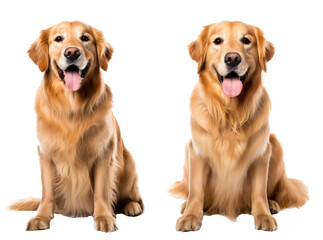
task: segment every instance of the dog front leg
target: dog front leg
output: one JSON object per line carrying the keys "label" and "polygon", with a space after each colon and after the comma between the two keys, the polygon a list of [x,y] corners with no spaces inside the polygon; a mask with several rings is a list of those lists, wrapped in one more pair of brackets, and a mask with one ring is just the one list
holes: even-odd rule
{"label": "dog front leg", "polygon": [[251,195],[252,213],[254,217],[255,223],[255,228],[259,230],[273,231],[277,229],[277,224],[275,218],[271,216],[268,204],[267,191],[267,187],[269,164],[271,152],[271,146],[272,145],[268,144],[266,151],[262,156],[253,163],[251,171],[251,179],[252,191]]}
{"label": "dog front leg", "polygon": [[188,149],[189,171],[189,194],[186,206],[183,212],[183,216],[179,218],[176,224],[176,231],[195,231],[200,229],[202,222],[203,215],[204,193],[204,175],[205,164],[203,160],[198,157],[195,153],[193,147],[191,142]]}
{"label": "dog front leg", "polygon": [[28,222],[26,230],[28,231],[35,230],[42,230],[50,228],[50,221],[53,217],[54,201],[53,182],[53,163],[51,159],[43,154],[38,146],[38,152],[40,160],[41,173],[42,185],[42,197],[40,205],[37,211],[37,215]]}
{"label": "dog front leg", "polygon": [[112,153],[107,158],[98,160],[95,165],[94,172],[94,211],[93,218],[94,216],[95,227],[98,231],[107,232],[111,232],[117,230],[115,219],[115,215],[113,211],[113,201],[114,195],[113,191],[114,187],[114,178],[112,169],[113,165],[111,164],[112,158]]}

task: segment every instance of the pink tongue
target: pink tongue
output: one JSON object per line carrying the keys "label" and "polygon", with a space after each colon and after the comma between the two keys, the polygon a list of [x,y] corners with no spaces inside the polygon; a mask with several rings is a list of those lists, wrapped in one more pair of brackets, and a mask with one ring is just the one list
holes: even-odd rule
{"label": "pink tongue", "polygon": [[65,79],[66,86],[69,90],[73,91],[77,91],[80,87],[81,81],[81,77],[77,71],[66,71],[68,72],[64,72],[65,76],[64,81]]}
{"label": "pink tongue", "polygon": [[239,78],[224,78],[222,83],[222,87],[224,92],[226,96],[230,97],[234,97],[238,96],[241,92],[243,85]]}

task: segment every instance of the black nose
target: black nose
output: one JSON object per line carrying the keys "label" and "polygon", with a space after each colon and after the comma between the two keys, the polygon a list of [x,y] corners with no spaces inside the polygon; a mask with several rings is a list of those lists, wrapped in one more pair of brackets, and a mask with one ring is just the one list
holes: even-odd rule
{"label": "black nose", "polygon": [[81,53],[79,49],[75,47],[70,47],[66,49],[64,53],[64,55],[68,60],[73,61],[77,60],[81,55]]}
{"label": "black nose", "polygon": [[235,67],[240,64],[241,60],[241,55],[240,57],[239,53],[235,52],[230,52],[225,55],[225,59],[224,60],[227,65],[232,68]]}

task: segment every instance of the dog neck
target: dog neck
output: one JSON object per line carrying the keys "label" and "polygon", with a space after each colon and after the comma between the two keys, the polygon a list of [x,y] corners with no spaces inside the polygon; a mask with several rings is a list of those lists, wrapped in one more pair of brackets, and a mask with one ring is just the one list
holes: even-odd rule
{"label": "dog neck", "polygon": [[224,94],[220,82],[215,75],[206,70],[199,74],[199,84],[198,84],[200,95],[210,115],[217,123],[221,127],[228,127],[236,129],[244,125],[249,120],[252,118],[258,107],[261,98],[263,94],[262,80],[260,71],[256,71],[249,75],[244,84],[242,92],[239,96],[231,98]]}
{"label": "dog neck", "polygon": [[67,89],[64,83],[51,69],[47,70],[44,76],[43,82],[41,87],[43,87],[46,98],[49,104],[53,110],[56,110],[61,113],[63,112],[76,114],[81,113],[88,111],[90,112],[100,104],[101,104],[103,99],[111,103],[106,105],[112,105],[112,94],[109,88],[105,85],[100,73],[100,69],[101,68],[97,67],[92,70],[84,80],[81,87],[78,91],[71,91]]}

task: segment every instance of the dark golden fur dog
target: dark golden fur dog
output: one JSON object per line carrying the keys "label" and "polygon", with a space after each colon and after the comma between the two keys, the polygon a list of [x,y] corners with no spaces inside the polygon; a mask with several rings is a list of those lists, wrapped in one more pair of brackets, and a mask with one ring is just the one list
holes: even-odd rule
{"label": "dark golden fur dog", "polygon": [[261,71],[266,71],[266,63],[274,56],[274,46],[264,38],[262,31],[258,28],[239,22],[222,22],[206,26],[197,39],[188,46],[190,55],[198,64],[199,81],[192,93],[190,105],[191,111],[191,125],[192,139],[187,144],[183,178],[181,182],[176,182],[169,191],[173,194],[188,200],[182,205],[182,216],[178,219],[176,227],[178,231],[185,231],[198,230],[201,226],[203,215],[222,214],[234,220],[241,213],[253,214],[256,229],[272,231],[277,229],[277,224],[272,214],[286,208],[301,207],[308,200],[307,187],[299,180],[287,178],[284,167],[282,147],[275,136],[271,134],[268,120],[271,106],[269,97],[262,83]]}
{"label": "dark golden fur dog", "polygon": [[131,216],[140,215],[144,209],[137,184],[137,178],[134,160],[122,141],[118,124],[111,110],[112,104],[112,94],[109,87],[104,83],[99,69],[107,70],[108,64],[113,52],[112,48],[104,39],[102,32],[92,27],[79,22],[64,22],[41,31],[40,37],[33,43],[28,52],[31,58],[45,74],[36,96],[37,132],[40,143],[38,150],[40,161],[42,181],[42,199],[22,199],[9,207],[15,210],[38,210],[37,216],[28,222],[27,230],[48,229],[54,212],[73,217],[81,217],[93,215],[96,229],[105,232],[116,231],[115,214],[119,212]]}

